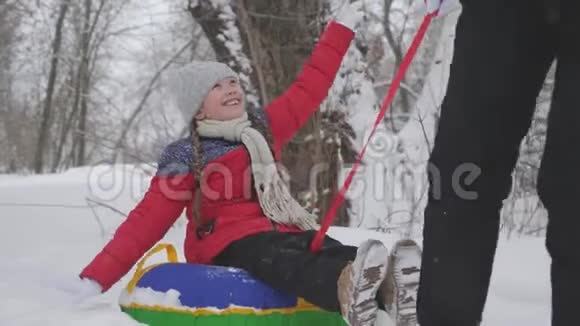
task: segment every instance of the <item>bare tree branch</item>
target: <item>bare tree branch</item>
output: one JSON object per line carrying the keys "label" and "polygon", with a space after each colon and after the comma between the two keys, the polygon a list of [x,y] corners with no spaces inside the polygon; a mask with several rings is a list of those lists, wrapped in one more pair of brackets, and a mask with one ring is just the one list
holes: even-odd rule
{"label": "bare tree branch", "polygon": [[127,121],[124,123],[123,129],[119,138],[116,144],[111,160],[111,162],[116,162],[118,154],[118,150],[122,147],[124,140],[136,119],[141,112],[144,108],[147,101],[149,97],[152,93],[156,84],[164,71],[184,52],[190,47],[194,40],[190,40],[181,48],[156,72],[147,85],[145,93]]}

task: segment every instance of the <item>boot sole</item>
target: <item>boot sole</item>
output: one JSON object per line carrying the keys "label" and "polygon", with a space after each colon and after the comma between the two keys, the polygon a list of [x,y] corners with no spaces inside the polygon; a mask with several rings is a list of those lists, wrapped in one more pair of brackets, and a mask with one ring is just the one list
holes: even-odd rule
{"label": "boot sole", "polygon": [[417,304],[417,298],[419,283],[422,251],[416,242],[409,240],[401,240],[395,244],[389,262],[389,266],[393,271],[392,275],[394,280],[396,292],[396,301],[394,305],[394,310],[392,314],[396,321],[396,326],[417,326],[417,320],[416,312]]}
{"label": "boot sole", "polygon": [[357,258],[353,263],[353,299],[353,303],[350,307],[348,313],[348,321],[350,326],[373,326],[375,321],[378,308],[376,298],[377,292],[382,282],[386,276],[388,260],[388,251],[381,241],[375,240],[370,240],[363,243],[359,248],[357,254]]}

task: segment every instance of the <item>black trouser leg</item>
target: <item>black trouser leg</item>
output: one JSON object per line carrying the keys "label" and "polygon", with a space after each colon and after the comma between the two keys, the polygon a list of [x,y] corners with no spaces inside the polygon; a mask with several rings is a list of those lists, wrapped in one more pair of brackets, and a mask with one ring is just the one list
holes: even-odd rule
{"label": "black trouser leg", "polygon": [[328,311],[336,312],[340,311],[337,295],[337,281],[340,274],[349,261],[353,261],[356,255],[357,247],[346,246],[327,236],[322,249],[317,255],[310,252],[309,247],[315,232],[308,231],[303,233],[293,234],[270,232],[253,235],[235,242],[226,248],[215,260],[215,264],[234,267],[243,269],[261,281],[284,293],[300,297]]}
{"label": "black trouser leg", "polygon": [[580,248],[577,243],[580,232],[580,215],[577,210],[580,198],[580,21],[578,15],[580,11],[580,2],[573,0],[562,0],[561,5],[561,16],[557,55],[558,65],[551,111],[549,115],[547,141],[539,176],[539,194],[549,213],[549,221],[547,233],[547,247],[552,259],[552,281],[553,325],[558,326],[578,325],[578,307],[580,292]]}
{"label": "black trouser leg", "polygon": [[463,12],[457,26],[455,48],[447,94],[442,107],[442,113],[434,148],[430,160],[430,175],[431,189],[425,216],[423,255],[418,307],[419,323],[423,326],[463,326],[476,325],[481,318],[487,294],[498,235],[500,208],[511,187],[511,174],[517,160],[520,144],[529,127],[537,96],[553,58],[553,32],[545,21],[540,0],[463,0]]}

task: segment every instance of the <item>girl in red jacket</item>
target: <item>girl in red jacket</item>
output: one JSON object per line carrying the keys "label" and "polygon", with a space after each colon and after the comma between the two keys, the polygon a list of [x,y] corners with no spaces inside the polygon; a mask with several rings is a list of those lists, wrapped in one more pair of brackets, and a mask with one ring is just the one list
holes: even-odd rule
{"label": "girl in red jacket", "polygon": [[308,248],[317,227],[315,217],[294,200],[280,176],[276,161],[283,147],[315,111],[326,96],[354,35],[352,28],[361,16],[357,8],[346,7],[325,30],[310,59],[289,89],[260,112],[246,111],[245,98],[237,76],[227,65],[216,62],[194,62],[175,71],[168,80],[175,102],[191,128],[190,136],[170,144],[161,155],[158,170],[141,202],[136,206],[108,244],[80,274],[85,293],[105,291],[126,274],[141,256],[160,240],[185,209],[189,221],[184,250],[188,263],[221,265],[241,268],[278,290],[301,297],[321,308],[342,313],[351,325],[373,325],[378,306],[377,294],[386,274],[388,251],[379,241],[367,241],[358,248],[345,246],[328,236],[320,253],[311,253]]}

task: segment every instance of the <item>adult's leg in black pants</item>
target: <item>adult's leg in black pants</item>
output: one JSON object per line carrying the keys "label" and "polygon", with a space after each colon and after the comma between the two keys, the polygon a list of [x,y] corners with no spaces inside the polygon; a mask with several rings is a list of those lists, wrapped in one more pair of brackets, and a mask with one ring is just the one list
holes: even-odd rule
{"label": "adult's leg in black pants", "polygon": [[561,5],[561,16],[557,55],[558,63],[555,90],[553,96],[552,106],[548,121],[548,131],[545,151],[539,177],[539,194],[549,213],[549,221],[547,233],[547,247],[552,259],[552,280],[553,326],[578,325],[578,297],[580,293],[580,252],[578,244],[580,233],[580,216],[578,212],[578,201],[580,197],[580,65],[580,21],[577,16],[580,11],[580,3],[576,0],[562,0]]}
{"label": "adult's leg in black pants", "polygon": [[[463,0],[463,11],[457,26],[454,58],[452,63],[447,95],[442,106],[442,113],[434,148],[430,160],[430,174],[431,188],[425,218],[422,268],[418,302],[419,323],[423,326],[462,326],[477,325],[481,318],[487,294],[498,235],[500,208],[511,187],[511,174],[517,159],[521,141],[528,129],[535,106],[535,101],[553,58],[553,28],[546,21],[541,0]],[[475,181],[468,177],[468,170],[477,175]]]}
{"label": "adult's leg in black pants", "polygon": [[294,234],[275,232],[269,232],[253,235],[235,242],[226,248],[215,260],[215,264],[241,268],[245,270],[258,279],[284,293],[301,297],[314,304],[328,311],[340,312],[337,290],[337,281],[342,271],[349,261],[354,261],[358,247],[346,246],[330,237],[326,237],[321,251],[315,254],[309,251],[309,246],[315,233],[310,231]]}

